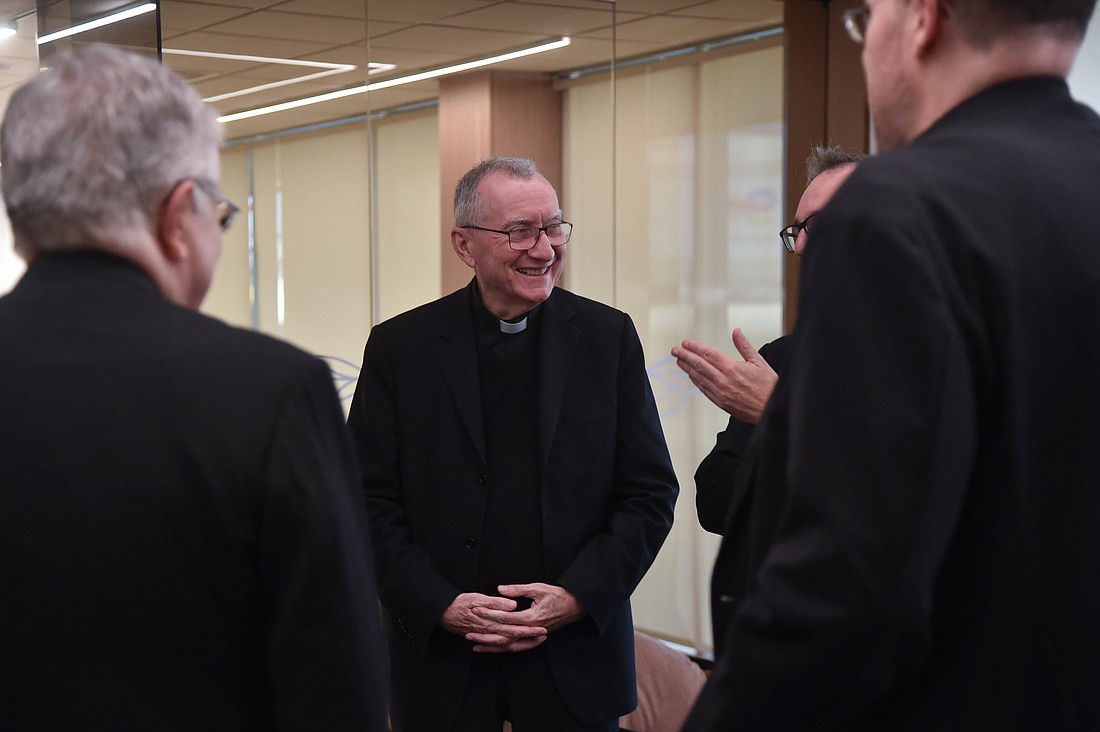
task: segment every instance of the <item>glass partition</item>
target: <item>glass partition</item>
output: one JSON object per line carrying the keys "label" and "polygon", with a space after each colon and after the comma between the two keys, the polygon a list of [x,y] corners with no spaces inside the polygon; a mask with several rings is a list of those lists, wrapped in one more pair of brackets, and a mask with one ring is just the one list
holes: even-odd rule
{"label": "glass partition", "polygon": [[[682,491],[672,535],[633,599],[637,627],[706,652],[711,646],[707,587],[717,540],[697,526],[692,474],[727,418],[692,387],[667,354],[685,336],[707,341],[733,353],[729,331],[740,325],[758,346],[780,334],[783,139],[781,3],[770,0],[525,0],[292,0],[261,9],[246,0],[221,3],[161,0],[162,60],[188,78],[226,119],[221,184],[226,195],[247,210],[224,237],[224,252],[203,311],[235,324],[276,335],[329,360],[339,392],[350,401],[366,337],[374,324],[453,290],[445,270],[455,257],[443,233],[450,227],[449,177],[455,158],[453,121],[439,111],[441,93],[478,74],[542,84],[561,98],[557,160],[535,159],[543,168],[560,170],[559,197],[575,226],[562,286],[627,311],[638,326]],[[487,140],[478,155],[511,154],[527,129],[545,129],[546,104],[493,107],[491,101],[469,113]],[[557,43],[551,48],[454,74],[433,75],[447,67]],[[0,292],[19,276],[9,247],[0,247]]]}

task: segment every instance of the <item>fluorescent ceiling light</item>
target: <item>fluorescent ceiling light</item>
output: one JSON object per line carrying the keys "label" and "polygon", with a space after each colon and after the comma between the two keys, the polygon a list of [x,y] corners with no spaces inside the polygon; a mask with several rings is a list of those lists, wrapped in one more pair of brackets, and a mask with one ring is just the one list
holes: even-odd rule
{"label": "fluorescent ceiling light", "polygon": [[553,50],[569,45],[571,41],[569,37],[563,37],[559,40],[512,52],[437,69],[332,92],[315,96],[230,114],[218,118],[219,122],[226,123],[329,101],[363,93],[434,78]]}
{"label": "fluorescent ceiling light", "polygon": [[[204,101],[211,103],[226,99],[307,81],[354,70],[356,66],[352,64],[343,64],[238,54],[233,54],[175,49],[162,49],[163,54],[231,60],[306,67],[324,69],[322,71],[233,91],[205,98]],[[392,68],[394,65],[378,65]]]}
{"label": "fluorescent ceiling light", "polygon": [[44,35],[37,38],[37,45],[42,45],[49,42],[81,33],[97,28],[118,22],[150,12],[156,9],[156,3],[146,3],[111,15],[95,20],[73,26],[67,29]]}
{"label": "fluorescent ceiling light", "polygon": [[14,36],[17,32],[17,22],[15,18],[10,18],[0,22],[0,40]]}

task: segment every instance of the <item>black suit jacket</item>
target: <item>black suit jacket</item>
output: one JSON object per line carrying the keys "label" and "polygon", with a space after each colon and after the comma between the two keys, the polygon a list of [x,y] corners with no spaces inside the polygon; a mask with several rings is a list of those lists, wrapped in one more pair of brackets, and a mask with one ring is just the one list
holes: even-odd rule
{"label": "black suit jacket", "polygon": [[90,252],[41,256],[0,304],[0,682],[0,728],[7,730],[385,730],[385,699],[380,624],[365,516],[352,452],[326,365],[302,352],[259,334],[241,331],[165,301],[146,274],[124,260]]}
{"label": "black suit jacket", "polygon": [[[745,495],[735,493],[738,483],[738,477],[748,443],[753,433],[755,425],[730,416],[727,427],[716,435],[715,445],[697,467],[694,477],[696,488],[696,505],[699,524],[708,532],[722,534],[731,512],[744,504]],[[790,336],[782,336],[762,346],[758,352],[773,370],[779,373],[785,364],[790,341]]]}
{"label": "black suit jacket", "polygon": [[819,216],[805,263],[800,312],[790,360],[750,447],[755,496],[771,503],[754,548],[754,568],[725,639],[726,650],[684,729],[1051,730],[1096,729],[1100,715],[1100,589],[1095,568],[1100,554],[1100,404],[1100,231],[1092,220],[1100,192],[1100,117],[1071,99],[1063,80],[1038,77],[997,86],[959,105],[912,144],[863,163]]}
{"label": "black suit jacket", "polygon": [[[627,314],[557,288],[540,308],[539,399],[540,478],[545,581],[566,587],[581,601],[589,616],[551,634],[544,646],[551,673],[567,708],[580,719],[609,721],[631,710],[636,704],[630,595],[650,565],[671,526],[677,486],[655,406],[637,333]],[[470,287],[382,323],[371,331],[349,419],[362,462],[382,600],[389,616],[396,718],[410,729],[447,729],[458,712],[473,654],[469,642],[436,627],[442,613],[459,593],[475,590],[479,538],[486,500],[486,466],[477,356],[469,293]]]}

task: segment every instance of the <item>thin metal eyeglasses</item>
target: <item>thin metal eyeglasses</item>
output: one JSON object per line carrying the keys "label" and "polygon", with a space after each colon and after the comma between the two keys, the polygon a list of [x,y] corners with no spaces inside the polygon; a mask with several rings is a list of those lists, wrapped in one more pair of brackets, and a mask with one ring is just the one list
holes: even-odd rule
{"label": "thin metal eyeglasses", "polygon": [[801,222],[792,224],[782,229],[779,233],[782,242],[786,250],[791,253],[795,253],[797,237],[801,231],[806,231],[808,236],[809,230],[809,222],[819,212],[814,212],[809,215]]}
{"label": "thin metal eyeglasses", "polygon": [[491,232],[507,236],[510,249],[518,251],[526,251],[532,248],[537,244],[540,234],[545,233],[551,246],[562,246],[569,241],[573,225],[569,222],[562,221],[549,224],[541,227],[527,226],[516,227],[509,230],[500,230],[471,225],[458,227],[469,229]]}
{"label": "thin metal eyeglasses", "polygon": [[863,4],[857,7],[846,10],[842,14],[844,26],[851,40],[858,44],[862,44],[865,38],[871,12],[871,8],[867,4]]}
{"label": "thin metal eyeglasses", "polygon": [[221,194],[216,185],[210,182],[200,178],[191,178],[197,187],[217,201],[216,210],[216,215],[220,229],[224,232],[230,227],[236,214],[240,211],[239,207]]}

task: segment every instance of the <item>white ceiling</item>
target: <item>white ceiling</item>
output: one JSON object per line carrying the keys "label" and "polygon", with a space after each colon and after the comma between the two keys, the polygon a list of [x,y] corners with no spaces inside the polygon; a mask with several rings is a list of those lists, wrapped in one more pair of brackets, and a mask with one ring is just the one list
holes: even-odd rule
{"label": "white ceiling", "polygon": [[[494,68],[551,73],[608,64],[613,55],[622,60],[781,24],[781,0],[516,0],[161,0],[163,48],[355,65],[352,70],[214,102],[223,114],[366,84],[368,61],[395,65],[395,69],[369,77],[375,81],[506,52],[569,36],[573,42],[569,47],[504,63]],[[436,98],[437,82],[425,81],[227,124],[226,137],[231,139],[354,116]],[[303,66],[166,54],[163,61],[189,79],[205,98],[324,71]],[[34,14],[21,18],[18,36],[0,42],[0,94],[5,100],[11,89],[37,69]],[[0,0],[0,15],[19,15],[34,9],[32,0]]]}

